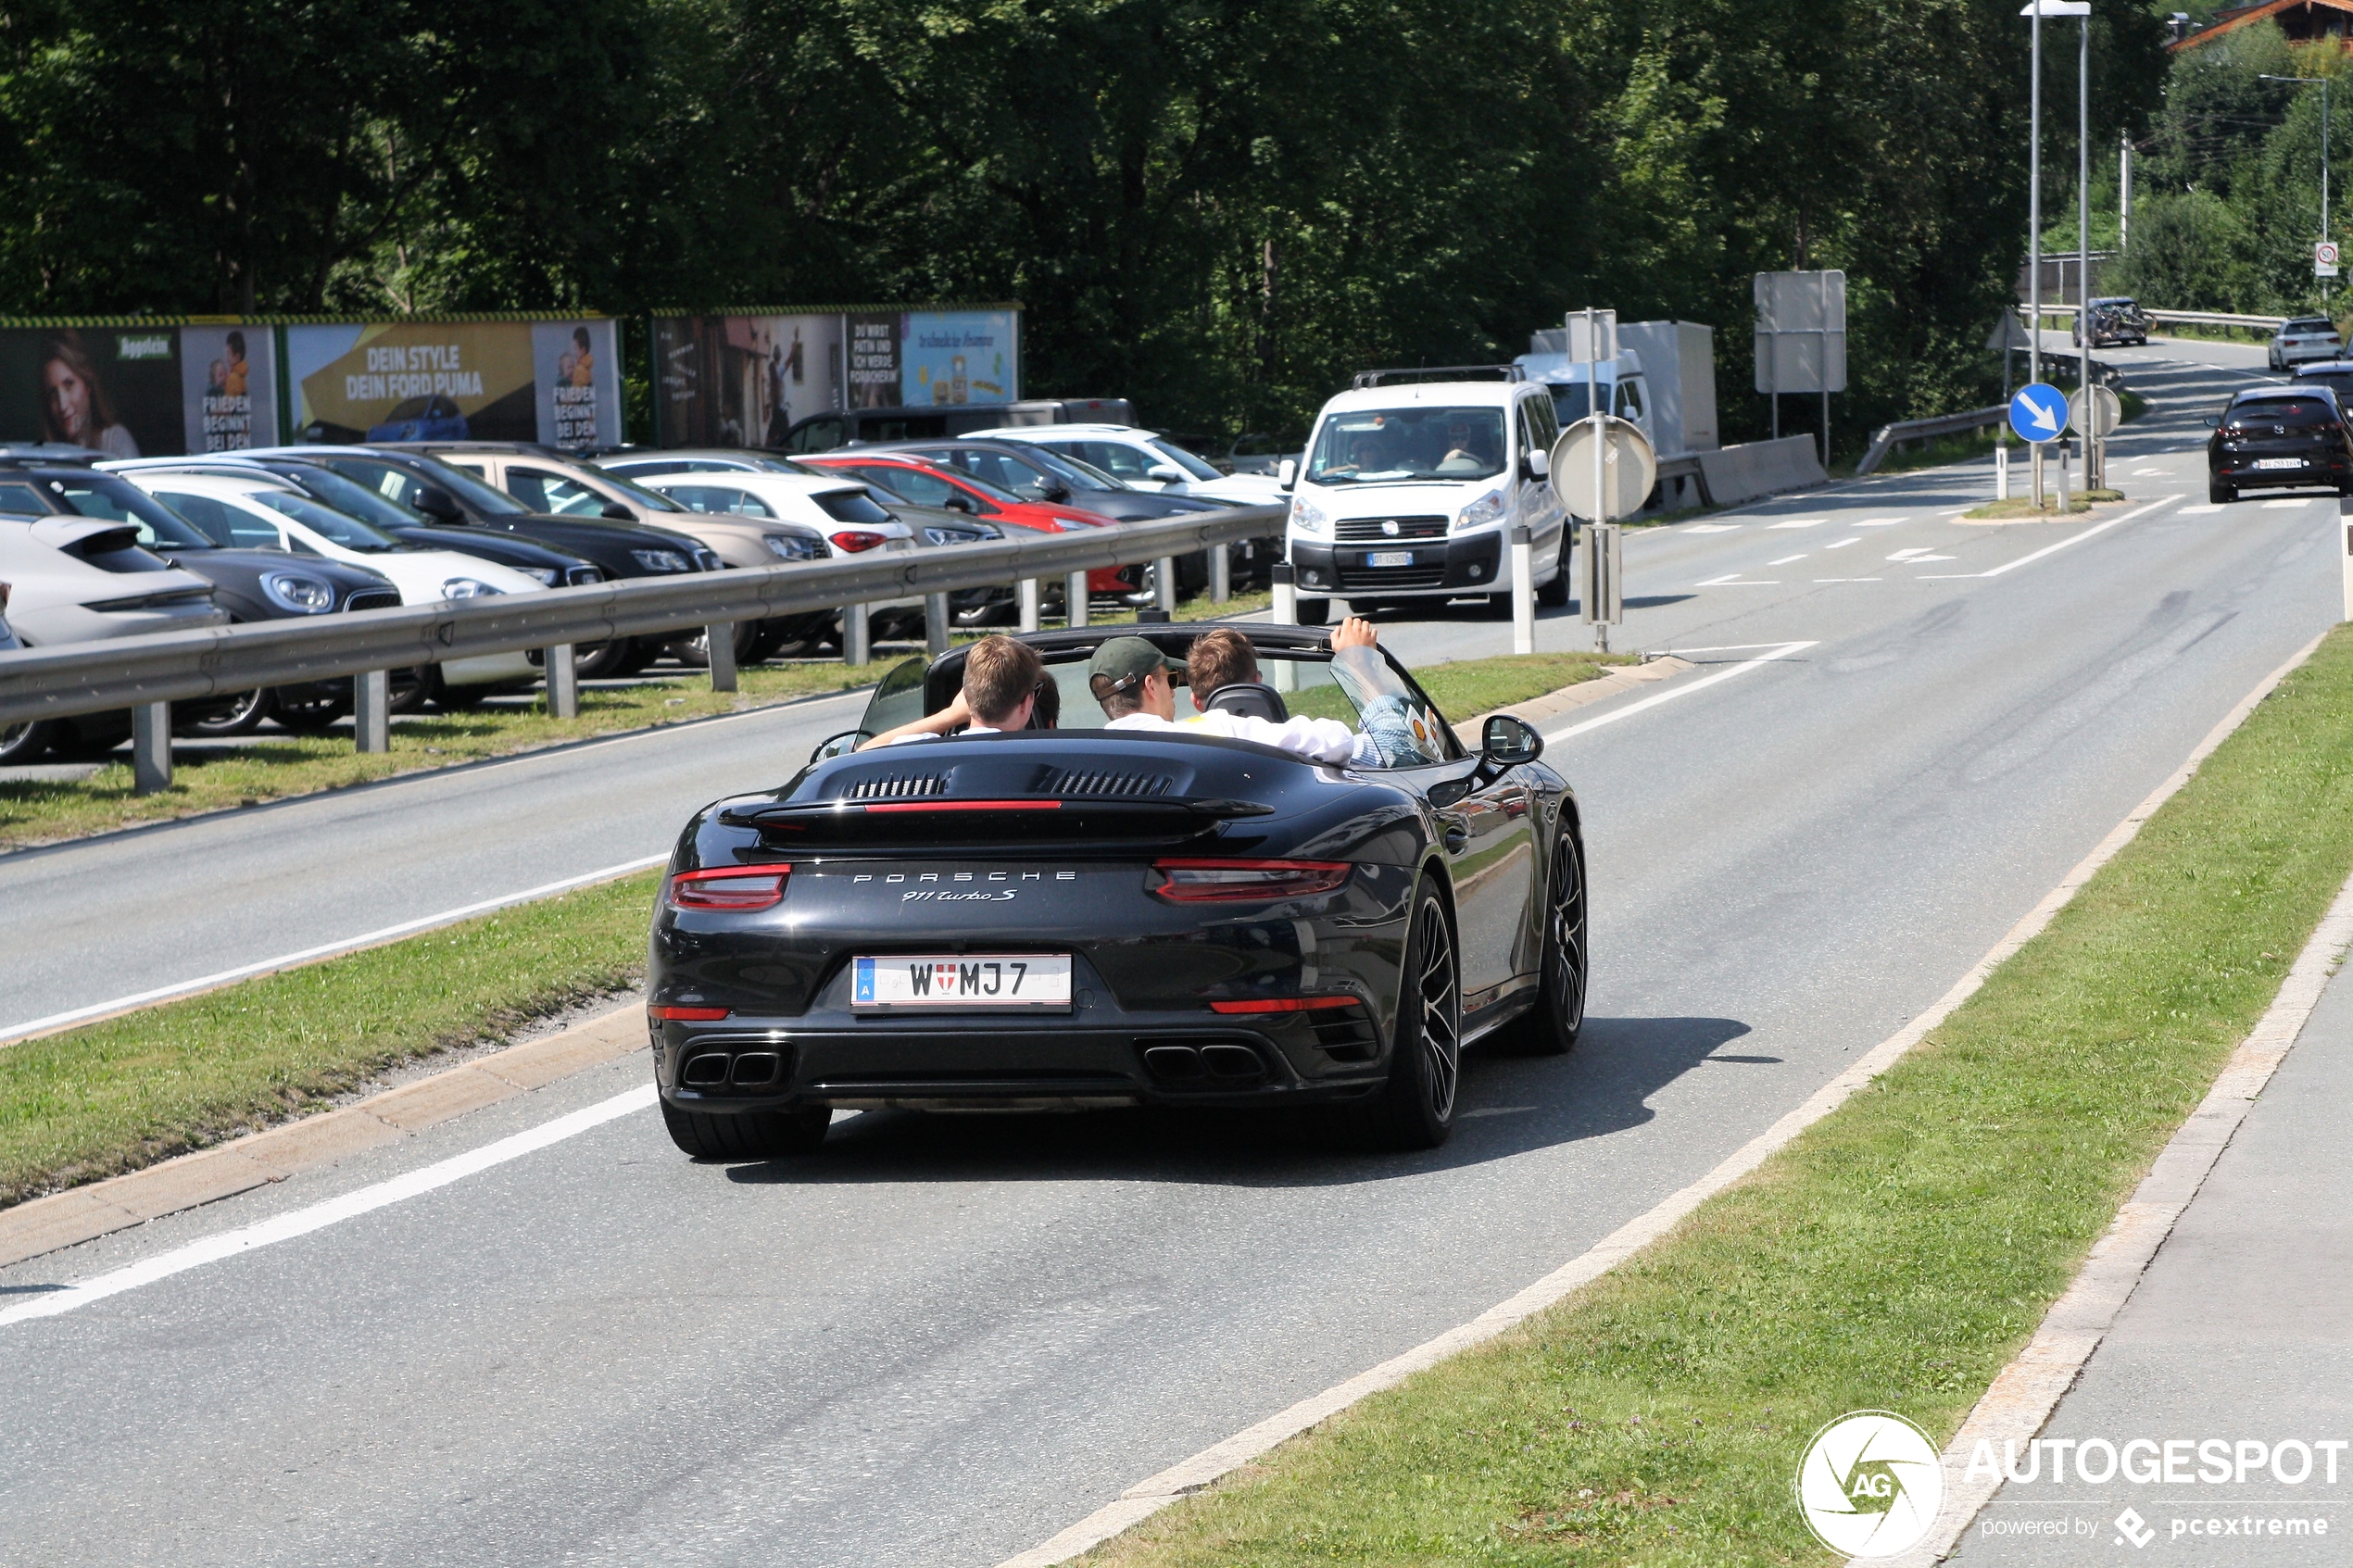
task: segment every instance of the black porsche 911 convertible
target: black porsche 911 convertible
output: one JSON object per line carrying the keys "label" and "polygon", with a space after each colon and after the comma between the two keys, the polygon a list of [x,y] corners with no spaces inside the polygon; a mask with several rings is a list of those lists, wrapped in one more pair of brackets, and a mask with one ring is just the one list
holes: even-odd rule
{"label": "black porsche 911 convertible", "polygon": [[[1060,728],[934,739],[854,752],[855,741],[946,707],[961,684],[963,650],[900,665],[879,685],[858,733],[831,740],[782,788],[718,801],[696,815],[676,845],[653,922],[648,996],[658,1085],[672,1138],[693,1156],[748,1159],[805,1152],[823,1140],[832,1110],[1331,1104],[1387,1148],[1430,1148],[1452,1129],[1462,1048],[1484,1038],[1532,1054],[1568,1050],[1582,1022],[1586,981],[1586,884],[1577,801],[1529,724],[1492,716],[1472,754],[1392,657],[1334,662],[1318,630],[1253,627],[1266,704],[1290,714],[1360,721],[1379,745],[1378,766],[1330,767],[1250,742],[1177,732],[1106,731],[1086,675],[1103,630],[1028,634],[1060,696]],[[1146,626],[1189,713],[1182,659],[1196,627]]]}

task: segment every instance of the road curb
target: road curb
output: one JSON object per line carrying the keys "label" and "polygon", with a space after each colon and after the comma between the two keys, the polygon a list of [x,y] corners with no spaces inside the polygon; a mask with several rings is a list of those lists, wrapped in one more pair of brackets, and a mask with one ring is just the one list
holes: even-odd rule
{"label": "road curb", "polygon": [[267,1185],[381,1145],[392,1143],[481,1107],[536,1090],[571,1074],[648,1047],[642,1005],[634,1001],[538,1040],[518,1045],[323,1114],[309,1116],[136,1171],[0,1210],[0,1268]]}
{"label": "road curb", "polygon": [[[1479,1316],[1283,1411],[1129,1487],[1113,1501],[1031,1549],[1002,1561],[996,1568],[1056,1568],[1364,1399],[1462,1351],[1492,1340],[1603,1275],[1670,1231],[1705,1201],[1736,1184],[1903,1057],[1982,985],[1994,972],[2040,932],[2095,873],[2120,852],[2259,703],[2318,648],[2322,633],[2266,677],[2206,735],[2183,761],[1931,1008],[1693,1183],[1629,1222],[1575,1258]],[[2042,1353],[2050,1360],[2066,1356],[2070,1347],[2055,1343]],[[2050,1396],[2052,1404],[2074,1377],[2071,1370]],[[2038,1429],[2049,1407],[2032,1423]]]}

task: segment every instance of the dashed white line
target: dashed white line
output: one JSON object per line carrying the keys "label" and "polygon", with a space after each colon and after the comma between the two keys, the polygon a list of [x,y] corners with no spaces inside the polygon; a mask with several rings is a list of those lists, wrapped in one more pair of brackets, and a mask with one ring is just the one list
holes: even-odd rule
{"label": "dashed white line", "polygon": [[1860,542],[1860,536],[1857,535],[1836,541],[1823,547],[1827,550],[1842,548]]}
{"label": "dashed white line", "polygon": [[1856,527],[1883,527],[1898,525],[1910,520],[1906,517],[1895,516],[1857,520],[1850,524]]}
{"label": "dashed white line", "polygon": [[1695,583],[1695,587],[1779,585],[1778,580],[1745,580],[1736,571]]}
{"label": "dashed white line", "polygon": [[1773,529],[1797,529],[1817,526],[1830,520],[1823,518],[1809,518],[1807,519],[1792,519],[1776,521],[1768,526]]}
{"label": "dashed white line", "polygon": [[1692,533],[1711,533],[1736,531],[1743,525],[1733,523],[1692,523],[1685,525],[1684,531]]}
{"label": "dashed white line", "polygon": [[1768,563],[1768,566],[1776,567],[1788,564],[1805,558],[1805,553],[1802,552],[1775,559]]}
{"label": "dashed white line", "polygon": [[2183,516],[2213,514],[2226,509],[2222,504],[2200,504],[2183,507],[2176,515]]}
{"label": "dashed white line", "polygon": [[2287,509],[2299,508],[2309,505],[2316,497],[2271,500],[2261,503],[2262,509]]}

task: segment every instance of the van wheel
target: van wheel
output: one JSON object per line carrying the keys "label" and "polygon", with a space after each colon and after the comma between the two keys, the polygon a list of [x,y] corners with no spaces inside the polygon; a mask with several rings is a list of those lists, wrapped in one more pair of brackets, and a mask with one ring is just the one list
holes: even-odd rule
{"label": "van wheel", "polygon": [[799,1110],[715,1114],[682,1110],[663,1099],[661,1108],[665,1127],[676,1147],[696,1159],[741,1160],[774,1159],[811,1153],[822,1144],[831,1119],[831,1110],[822,1106]]}
{"label": "van wheel", "polygon": [[1566,607],[1570,601],[1572,558],[1568,528],[1564,524],[1556,552],[1556,571],[1552,580],[1535,589],[1535,600],[1541,606],[1556,608]]}
{"label": "van wheel", "polygon": [[1304,626],[1321,626],[1327,623],[1331,600],[1327,597],[1301,597],[1296,600],[1296,613],[1298,624]]}

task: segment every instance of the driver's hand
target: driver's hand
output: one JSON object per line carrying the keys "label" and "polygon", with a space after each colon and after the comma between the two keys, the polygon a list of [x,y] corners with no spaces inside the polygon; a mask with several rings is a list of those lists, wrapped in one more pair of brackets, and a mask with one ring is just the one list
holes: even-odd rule
{"label": "driver's hand", "polygon": [[1336,653],[1357,647],[1370,647],[1378,646],[1377,633],[1372,623],[1366,619],[1352,615],[1344,620],[1334,631],[1330,639],[1331,650]]}

